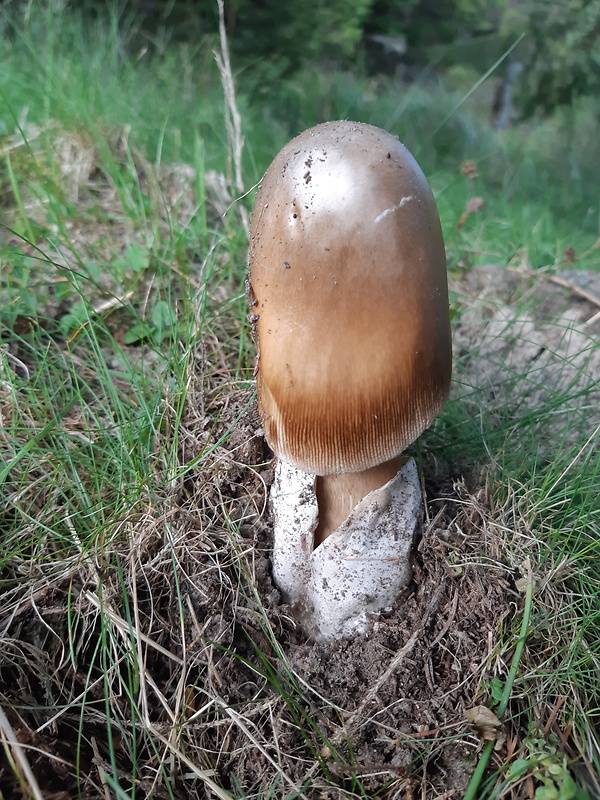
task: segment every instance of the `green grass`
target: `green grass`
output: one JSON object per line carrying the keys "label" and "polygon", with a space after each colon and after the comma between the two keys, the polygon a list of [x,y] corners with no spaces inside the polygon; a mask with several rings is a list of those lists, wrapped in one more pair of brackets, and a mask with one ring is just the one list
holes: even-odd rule
{"label": "green grass", "polygon": [[[269,714],[239,700],[229,707],[215,684],[214,661],[197,654],[209,622],[224,640],[210,657],[218,663],[238,658],[253,682],[281,698],[322,772],[320,787],[341,784],[322,748],[352,762],[321,730],[311,711],[314,697],[288,667],[256,587],[256,543],[264,504],[265,457],[256,423],[251,421],[253,346],[249,335],[244,283],[247,240],[234,203],[223,219],[219,212],[234,200],[222,91],[208,36],[193,47],[142,37],[134,19],[112,13],[86,23],[78,13],[51,12],[31,3],[28,18],[13,26],[2,9],[0,66],[0,703],[11,710],[9,725],[45,726],[62,748],[49,736],[40,741],[55,759],[67,759],[82,797],[100,797],[105,787],[121,798],[156,791],[156,797],[202,796],[205,785],[223,784],[221,754],[206,745],[203,720],[226,721],[265,766],[271,784],[243,786],[233,770],[226,789],[236,797],[297,796],[308,789],[289,779],[252,714]],[[529,393],[534,375],[516,368],[508,347],[503,377],[494,394],[472,380],[478,360],[489,360],[489,343],[478,339],[469,352],[456,352],[455,390],[445,412],[424,438],[424,458],[455,479],[468,475],[469,488],[463,502],[472,507],[486,486],[489,503],[478,510],[496,540],[506,569],[517,576],[524,558],[530,558],[535,578],[530,625],[516,664],[511,696],[495,707],[491,689],[483,699],[499,712],[514,713],[519,743],[508,762],[487,773],[485,797],[524,797],[528,777],[550,792],[576,762],[577,792],[563,786],[563,794],[535,794],[584,800],[587,771],[600,773],[599,743],[592,725],[599,720],[600,461],[595,387],[568,382],[534,406],[515,402]],[[400,88],[389,80],[308,68],[302,76],[267,86],[260,65],[241,65],[235,80],[244,125],[244,179],[250,189],[287,138],[321,120],[348,116],[393,130],[416,154],[430,178],[440,207],[452,277],[457,280],[479,263],[507,264],[551,275],[566,266],[599,271],[598,155],[594,108],[587,104],[538,124],[500,133],[489,130],[486,115],[486,84],[463,103],[436,78]],[[224,607],[251,609],[261,634],[245,655],[227,638],[231,620],[195,619],[190,608],[203,606],[197,566],[214,577]],[[505,680],[522,624],[518,601],[514,618],[502,631],[482,687],[498,674]],[[454,325],[476,306],[486,320],[497,306],[453,289]],[[523,318],[536,310],[528,294],[535,279],[524,277],[511,301]],[[11,772],[26,785],[28,778],[17,763],[0,762],[0,790],[9,792]],[[343,796],[369,796],[358,773],[343,782]],[[481,195],[486,205],[458,226],[469,199]],[[562,743],[551,725],[543,731],[555,704],[559,730],[570,732]],[[460,172],[464,160],[476,161],[477,176]],[[567,264],[565,249],[575,250],[575,264]],[[225,190],[210,170],[224,174]]]}

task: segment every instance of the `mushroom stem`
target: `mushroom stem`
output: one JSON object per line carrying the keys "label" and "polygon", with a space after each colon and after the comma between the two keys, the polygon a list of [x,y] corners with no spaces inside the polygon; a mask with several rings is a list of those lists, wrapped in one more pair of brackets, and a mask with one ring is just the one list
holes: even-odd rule
{"label": "mushroom stem", "polygon": [[318,476],[316,480],[316,492],[319,514],[319,521],[315,531],[313,547],[317,547],[340,526],[343,521],[348,518],[355,507],[365,496],[374,490],[380,488],[395,476],[406,462],[407,458],[403,456],[397,456],[379,465],[356,473],[346,473]]}

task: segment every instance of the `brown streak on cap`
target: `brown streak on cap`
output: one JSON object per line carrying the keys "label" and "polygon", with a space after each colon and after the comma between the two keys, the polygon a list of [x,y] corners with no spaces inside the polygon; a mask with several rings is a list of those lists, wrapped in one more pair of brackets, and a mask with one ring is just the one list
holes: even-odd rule
{"label": "brown streak on cap", "polygon": [[268,169],[257,193],[251,223],[250,279],[259,355],[257,379],[260,409],[268,441],[278,456],[313,475],[364,470],[400,454],[433,420],[443,407],[450,384],[451,352],[445,255],[437,208],[425,177],[409,152],[394,136],[374,127],[351,121],[322,124],[301,134],[285,146]]}

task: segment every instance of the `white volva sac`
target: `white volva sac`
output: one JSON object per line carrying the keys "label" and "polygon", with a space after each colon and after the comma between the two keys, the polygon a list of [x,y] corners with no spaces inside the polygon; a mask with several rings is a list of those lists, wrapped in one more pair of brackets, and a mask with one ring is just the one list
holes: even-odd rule
{"label": "white volva sac", "polygon": [[422,518],[422,495],[415,460],[410,458],[394,478],[362,499],[347,519],[313,550],[314,532],[318,523],[318,509],[315,491],[316,478],[280,460],[277,464],[271,496],[274,527],[273,577],[285,600],[294,606],[305,628],[317,639],[327,640],[366,632],[368,616],[392,605],[411,578],[410,555],[414,538]]}

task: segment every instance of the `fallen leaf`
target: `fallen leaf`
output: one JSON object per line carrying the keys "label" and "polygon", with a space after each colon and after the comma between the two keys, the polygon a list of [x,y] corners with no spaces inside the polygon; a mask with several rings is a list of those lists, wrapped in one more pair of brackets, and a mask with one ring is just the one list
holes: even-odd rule
{"label": "fallen leaf", "polygon": [[515,581],[515,586],[517,590],[520,594],[524,594],[526,591],[529,584],[529,579],[526,577],[521,577]]}
{"label": "fallen leaf", "polygon": [[479,705],[473,708],[465,710],[465,717],[475,728],[479,736],[484,740],[495,740],[499,738],[500,731],[502,724],[498,718],[490,709],[483,705]]}

